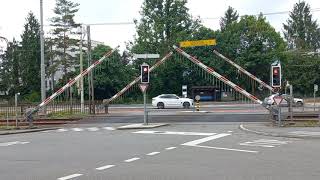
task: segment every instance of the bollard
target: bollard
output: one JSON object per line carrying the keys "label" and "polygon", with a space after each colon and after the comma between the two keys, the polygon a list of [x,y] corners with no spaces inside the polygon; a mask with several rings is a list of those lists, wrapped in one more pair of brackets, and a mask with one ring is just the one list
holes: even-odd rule
{"label": "bollard", "polygon": [[196,102],[196,111],[200,111],[200,104],[198,100]]}
{"label": "bollard", "polygon": [[108,107],[109,109],[109,104],[108,102],[105,106],[105,113],[108,114],[109,114]]}

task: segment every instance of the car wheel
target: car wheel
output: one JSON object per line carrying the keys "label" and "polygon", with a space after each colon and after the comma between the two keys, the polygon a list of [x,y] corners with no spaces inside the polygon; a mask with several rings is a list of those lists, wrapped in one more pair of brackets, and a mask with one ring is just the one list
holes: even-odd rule
{"label": "car wheel", "polygon": [[297,106],[303,106],[303,103],[300,101],[298,101],[297,104]]}
{"label": "car wheel", "polygon": [[184,102],[183,104],[183,108],[188,109],[190,108],[190,103],[188,102]]}
{"label": "car wheel", "polygon": [[164,103],[160,102],[157,104],[158,109],[164,109]]}

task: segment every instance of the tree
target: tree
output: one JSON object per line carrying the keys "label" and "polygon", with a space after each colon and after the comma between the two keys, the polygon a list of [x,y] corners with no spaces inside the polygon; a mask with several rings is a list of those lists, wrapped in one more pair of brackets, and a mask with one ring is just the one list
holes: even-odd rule
{"label": "tree", "polygon": [[[192,35],[200,26],[198,20],[193,20],[191,16],[188,12],[188,8],[186,6],[187,0],[145,0],[142,7],[140,21],[135,21],[137,34],[134,41],[129,48],[132,53],[158,53],[162,57],[172,49],[172,45],[176,44],[181,41],[189,39]],[[151,77],[152,81],[149,91],[150,95],[154,95],[167,92],[176,93],[180,92],[181,86],[183,82],[183,78],[181,75],[186,68],[177,63],[177,59],[167,62],[169,65],[162,66],[160,71],[153,72]],[[144,60],[140,59],[133,62],[138,73],[141,64]],[[149,65],[153,65],[154,61],[148,60]]]}
{"label": "tree", "polygon": [[310,12],[310,6],[304,1],[299,2],[295,4],[292,12],[290,12],[290,18],[288,19],[286,24],[283,24],[284,30],[284,36],[287,41],[289,50],[290,49],[295,49],[293,48],[308,50],[312,50],[314,51],[320,48],[320,31],[316,20],[313,20],[312,15]]}
{"label": "tree", "polygon": [[55,45],[55,51],[54,49],[55,57],[56,61],[54,66],[58,68],[61,67],[64,74],[63,82],[67,82],[71,76],[71,72],[76,62],[76,57],[74,54],[76,51],[76,47],[78,40],[74,39],[76,32],[76,28],[79,27],[79,24],[75,23],[74,19],[75,13],[79,10],[78,8],[79,4],[66,0],[56,0],[56,5],[54,9],[56,16],[51,19],[52,25],[56,28],[54,28],[52,33],[54,37],[53,41]]}
{"label": "tree", "polygon": [[224,17],[221,18],[220,22],[220,26],[221,30],[223,30],[229,25],[233,23],[238,21],[239,15],[237,11],[233,8],[229,6],[226,12],[225,13]]}
{"label": "tree", "polygon": [[8,44],[9,45],[6,52],[2,55],[1,60],[2,58],[1,65],[1,76],[0,91],[8,91],[8,96],[12,96],[16,93],[21,92],[21,87],[22,83],[21,78],[21,70],[22,68],[20,63],[21,55],[21,48],[18,43],[14,38],[13,41]]}
{"label": "tree", "polygon": [[20,64],[22,68],[21,69],[21,76],[23,88],[23,92],[20,93],[24,94],[28,94],[34,92],[40,93],[40,29],[39,31],[40,26],[38,20],[37,20],[32,12],[30,12],[27,17],[26,20],[27,21],[25,25],[24,26],[24,31],[22,35],[21,36],[22,41],[21,42],[21,51],[22,51],[21,55]]}
{"label": "tree", "polygon": [[289,18],[285,24],[283,24],[284,29],[283,33],[288,45],[287,44],[289,50],[286,54],[287,60],[284,64],[284,70],[286,78],[294,87],[296,94],[307,95],[311,95],[313,91],[313,83],[320,83],[320,79],[319,70],[320,70],[319,55],[309,55],[309,52],[313,52],[319,50],[320,46],[320,31],[316,20],[314,20],[310,11],[310,6],[304,1],[300,1],[295,4]]}
{"label": "tree", "polygon": [[142,17],[140,21],[135,21],[137,32],[137,37],[135,38],[135,42],[131,50],[132,52],[139,53],[158,53],[163,54],[167,53],[171,46],[184,39],[185,39],[199,26],[198,21],[194,21],[188,12],[188,8],[186,6],[187,0],[156,0],[158,1],[150,0],[145,0],[143,4],[141,13],[140,13]]}

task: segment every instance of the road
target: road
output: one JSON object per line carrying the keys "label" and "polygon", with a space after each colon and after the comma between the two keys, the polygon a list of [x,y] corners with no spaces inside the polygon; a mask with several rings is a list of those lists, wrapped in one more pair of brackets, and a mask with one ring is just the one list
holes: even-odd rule
{"label": "road", "polygon": [[319,141],[315,139],[292,139],[277,137],[269,137],[246,133],[238,129],[239,123],[246,118],[250,121],[254,121],[255,116],[261,115],[228,114],[222,115],[214,114],[206,114],[177,116],[171,115],[163,116],[161,121],[170,122],[170,126],[166,126],[154,129],[134,130],[116,130],[114,128],[127,123],[142,121],[141,115],[101,117],[97,119],[91,119],[78,124],[74,124],[57,130],[28,134],[9,135],[0,137],[0,179],[9,180],[24,180],[45,179],[62,180],[75,179],[84,180],[88,179],[93,180],[107,179],[118,180],[132,180],[157,179],[161,180],[228,179],[246,180],[251,179],[268,179],[281,180],[285,179],[298,180],[317,180],[320,175],[318,157]]}

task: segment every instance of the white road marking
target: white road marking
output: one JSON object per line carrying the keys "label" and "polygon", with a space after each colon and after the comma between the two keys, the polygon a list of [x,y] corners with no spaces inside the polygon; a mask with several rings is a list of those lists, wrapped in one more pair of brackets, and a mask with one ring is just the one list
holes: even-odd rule
{"label": "white road marking", "polygon": [[240,144],[238,145],[249,146],[266,147],[271,148],[282,145],[290,143],[292,141],[284,141],[265,139],[260,139],[258,140],[250,141],[242,143],[238,143]]}
{"label": "white road marking", "polygon": [[168,150],[172,150],[177,148],[175,147],[169,147],[164,149]]}
{"label": "white road marking", "polygon": [[220,138],[231,135],[232,134],[222,133],[220,134],[216,134],[218,135],[211,136],[204,138],[188,142],[182,144],[180,145],[191,146],[195,146],[202,143],[212,140]]}
{"label": "white road marking", "polygon": [[128,159],[123,162],[131,162],[141,159],[137,157],[129,159]]}
{"label": "white road marking", "polygon": [[66,176],[59,178],[57,179],[59,180],[67,180],[77,177],[84,175],[82,174],[73,174],[71,175]]}
{"label": "white road marking", "polygon": [[83,131],[83,129],[79,128],[72,128],[72,130],[78,132]]}
{"label": "white road marking", "polygon": [[227,131],[228,133],[232,133],[234,131]]}
{"label": "white road marking", "polygon": [[316,135],[320,135],[320,132],[310,131],[294,131],[292,132],[288,132],[291,134],[300,135],[301,136]]}
{"label": "white road marking", "polygon": [[115,128],[113,127],[103,127],[103,129],[108,130],[115,130]]}
{"label": "white road marking", "polygon": [[91,127],[86,129],[89,131],[98,131],[100,129],[96,127]]}
{"label": "white road marking", "polygon": [[57,132],[65,132],[69,130],[62,128],[60,129],[58,129]]}
{"label": "white road marking", "polygon": [[170,135],[191,135],[206,136],[211,136],[217,134],[215,133],[209,133],[193,132],[181,132],[165,131],[136,131],[138,132],[134,132],[132,133],[143,134],[155,134]]}
{"label": "white road marking", "polygon": [[111,168],[115,166],[116,165],[108,165],[104,166],[96,168],[96,170],[103,170]]}
{"label": "white road marking", "polygon": [[0,143],[0,147],[2,147],[14,145],[23,144],[27,144],[31,142],[27,142],[13,141],[15,142],[10,142]]}
{"label": "white road marking", "polygon": [[148,156],[152,156],[160,153],[161,152],[152,152],[147,154]]}
{"label": "white road marking", "polygon": [[227,148],[217,147],[205,146],[197,145],[193,147],[199,147],[213,149],[221,150],[234,151],[243,152],[254,153],[258,153],[258,151],[245,150],[241,149],[235,149]]}

